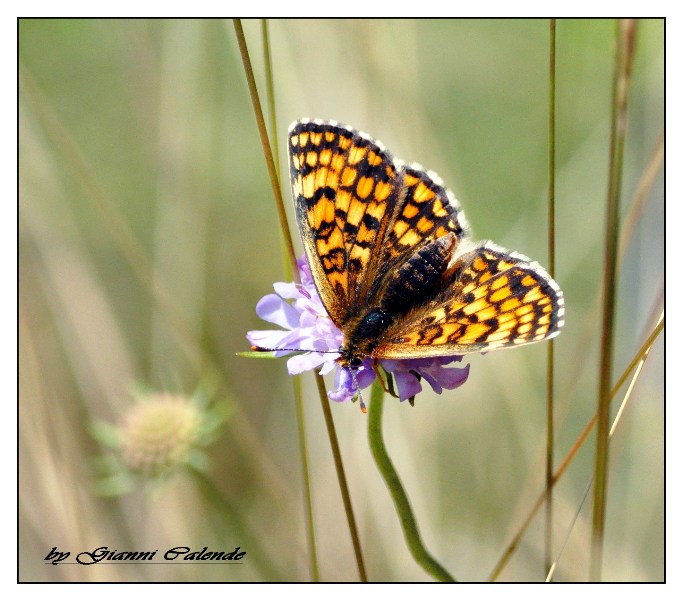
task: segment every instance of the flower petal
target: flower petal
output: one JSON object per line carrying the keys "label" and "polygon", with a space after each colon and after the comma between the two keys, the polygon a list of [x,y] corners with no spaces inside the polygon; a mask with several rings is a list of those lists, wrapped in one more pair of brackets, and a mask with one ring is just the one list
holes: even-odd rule
{"label": "flower petal", "polygon": [[334,370],[337,365],[335,361],[340,355],[336,354],[332,354],[327,357],[334,357],[333,360],[326,359],[325,362],[319,372],[321,376],[329,373]]}
{"label": "flower petal", "polygon": [[299,314],[291,305],[275,294],[270,294],[265,296],[257,303],[256,312],[261,319],[275,324],[290,330],[298,326],[299,320]]}
{"label": "flower petal", "polygon": [[462,368],[456,367],[444,368],[440,368],[437,376],[440,384],[444,388],[449,390],[459,387],[467,381],[469,374],[470,364],[468,364]]}
{"label": "flower petal", "polygon": [[311,353],[302,354],[294,356],[288,359],[287,364],[288,371],[290,375],[296,375],[302,373],[303,371],[315,369],[316,367],[325,362],[325,355],[318,353],[311,352]]}
{"label": "flower petal", "polygon": [[253,330],[246,333],[247,340],[253,345],[266,349],[274,350],[279,347],[283,347],[283,341],[290,336],[291,332],[287,330]]}
{"label": "flower petal", "polygon": [[352,399],[360,390],[369,387],[377,377],[371,366],[371,359],[368,359],[358,368],[351,369],[339,366],[336,372],[334,381],[335,389],[327,393],[331,400],[338,402],[343,402]]}
{"label": "flower petal", "polygon": [[354,383],[348,370],[339,366],[336,372],[334,380],[335,389],[331,391],[328,391],[328,397],[335,402],[343,402],[352,399],[356,392],[354,387]]}
{"label": "flower petal", "polygon": [[417,377],[411,371],[397,371],[392,374],[396,384],[399,397],[401,401],[408,399],[422,391],[422,387]]}
{"label": "flower petal", "polygon": [[300,290],[298,285],[292,282],[292,283],[277,282],[272,285],[276,293],[276,294],[285,299],[298,299],[300,296]]}

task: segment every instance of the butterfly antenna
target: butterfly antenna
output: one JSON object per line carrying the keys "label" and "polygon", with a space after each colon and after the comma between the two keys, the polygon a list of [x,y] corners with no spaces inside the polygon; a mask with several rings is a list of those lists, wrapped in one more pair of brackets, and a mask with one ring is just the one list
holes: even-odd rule
{"label": "butterfly antenna", "polygon": [[[264,352],[287,351],[310,352],[339,354],[339,351],[329,351],[294,348],[269,348],[252,345],[251,350],[255,352]],[[359,384],[355,374],[355,369],[349,365],[348,367],[353,383],[359,399],[361,411],[365,414],[367,413],[367,408],[363,398]]]}
{"label": "butterfly antenna", "polygon": [[332,353],[337,354],[340,352],[333,350],[329,351],[311,349],[295,348],[273,348],[263,347],[252,345],[251,350],[255,352],[265,352],[288,351],[302,352],[327,353]]}

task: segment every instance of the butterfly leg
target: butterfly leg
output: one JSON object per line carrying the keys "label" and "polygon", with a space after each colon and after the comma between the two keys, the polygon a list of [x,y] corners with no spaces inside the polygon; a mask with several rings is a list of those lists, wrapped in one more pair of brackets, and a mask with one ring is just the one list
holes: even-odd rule
{"label": "butterfly leg", "polygon": [[375,359],[372,363],[372,369],[373,369],[382,388],[384,392],[389,393],[390,393],[382,377],[381,373],[379,369],[378,359]]}
{"label": "butterfly leg", "polygon": [[[399,397],[396,393],[394,389],[391,375],[387,373],[381,369],[379,363],[378,359],[375,359],[372,364],[372,369],[373,369],[382,388],[385,393],[387,393],[393,397],[397,398]],[[382,375],[382,371],[386,376],[386,382]]]}

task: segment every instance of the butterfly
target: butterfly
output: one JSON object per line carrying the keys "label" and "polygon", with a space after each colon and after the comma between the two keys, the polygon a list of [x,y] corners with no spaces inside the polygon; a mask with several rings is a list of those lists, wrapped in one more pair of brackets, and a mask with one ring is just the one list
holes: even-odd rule
{"label": "butterfly", "polygon": [[345,337],[338,361],[342,367],[358,367],[366,359],[410,359],[456,355],[521,346],[557,336],[564,323],[564,304],[562,290],[542,267],[521,254],[506,250],[489,241],[474,242],[460,204],[435,173],[394,159],[385,147],[364,133],[333,121],[303,119],[290,125],[288,140],[290,176],[297,223],[316,288],[331,319]]}

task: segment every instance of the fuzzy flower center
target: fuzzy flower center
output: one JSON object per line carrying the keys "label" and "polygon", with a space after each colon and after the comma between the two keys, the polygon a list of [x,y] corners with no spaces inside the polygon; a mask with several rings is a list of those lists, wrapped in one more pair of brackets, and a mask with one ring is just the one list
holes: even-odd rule
{"label": "fuzzy flower center", "polygon": [[158,394],[138,403],[128,412],[121,428],[121,453],[124,461],[132,470],[147,474],[155,474],[183,463],[197,440],[202,419],[200,413],[186,398],[164,394]]}

